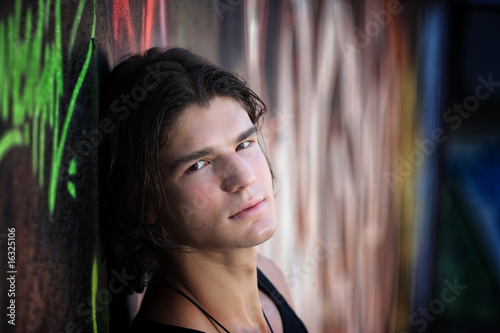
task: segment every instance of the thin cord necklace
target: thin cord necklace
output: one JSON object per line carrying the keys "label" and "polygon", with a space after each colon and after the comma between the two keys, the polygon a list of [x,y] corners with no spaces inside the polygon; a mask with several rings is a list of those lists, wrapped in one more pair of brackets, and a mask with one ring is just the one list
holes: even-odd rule
{"label": "thin cord necklace", "polygon": [[[212,316],[204,309],[197,303],[191,298],[180,290],[174,286],[165,281],[163,278],[160,278],[161,282],[173,290],[178,293],[189,301],[194,305],[204,314],[208,317],[227,333],[230,333],[227,329]],[[264,311],[262,310],[264,317],[269,328],[271,332],[272,333],[274,333],[272,328],[266,316]]]}

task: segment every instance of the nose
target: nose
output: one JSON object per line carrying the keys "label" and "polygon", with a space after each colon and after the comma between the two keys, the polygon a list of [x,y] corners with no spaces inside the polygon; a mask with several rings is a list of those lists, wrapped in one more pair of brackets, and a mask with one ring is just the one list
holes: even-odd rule
{"label": "nose", "polygon": [[256,179],[251,167],[246,160],[235,154],[229,157],[224,165],[224,169],[222,171],[222,181],[221,185],[223,190],[227,192],[236,192],[243,189],[248,187],[254,183]]}

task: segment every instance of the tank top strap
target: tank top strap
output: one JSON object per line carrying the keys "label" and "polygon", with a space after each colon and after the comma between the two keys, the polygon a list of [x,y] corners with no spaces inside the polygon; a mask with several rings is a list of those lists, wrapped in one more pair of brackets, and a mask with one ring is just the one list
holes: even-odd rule
{"label": "tank top strap", "polygon": [[302,322],[295,313],[286,300],[269,279],[265,276],[261,270],[257,268],[258,285],[259,289],[267,295],[272,301],[276,306],[280,314],[282,321],[284,333],[298,333],[307,332],[306,328]]}

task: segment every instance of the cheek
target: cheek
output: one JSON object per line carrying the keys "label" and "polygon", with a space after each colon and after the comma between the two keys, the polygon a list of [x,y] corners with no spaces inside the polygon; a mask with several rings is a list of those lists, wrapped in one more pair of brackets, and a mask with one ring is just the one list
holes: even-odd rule
{"label": "cheek", "polygon": [[202,227],[208,212],[216,206],[217,199],[215,186],[208,182],[203,182],[194,186],[184,186],[183,190],[172,191],[169,197],[169,206],[171,210],[173,219],[179,224],[185,227],[192,228],[198,228]]}
{"label": "cheek", "polygon": [[271,187],[272,185],[272,177],[271,173],[270,166],[265,156],[262,151],[259,151],[258,157],[256,158],[254,170],[256,170],[257,174],[263,179],[270,182]]}

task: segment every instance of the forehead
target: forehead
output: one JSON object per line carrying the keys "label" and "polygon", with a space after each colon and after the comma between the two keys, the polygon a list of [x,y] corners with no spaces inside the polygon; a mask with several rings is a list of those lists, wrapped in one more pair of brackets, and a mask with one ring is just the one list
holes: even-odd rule
{"label": "forehead", "polygon": [[179,117],[169,133],[169,143],[167,149],[162,151],[162,155],[174,155],[207,146],[215,146],[222,143],[234,140],[236,136],[253,125],[249,117],[247,112],[237,100],[229,97],[215,97],[208,106],[192,105],[186,108]]}

